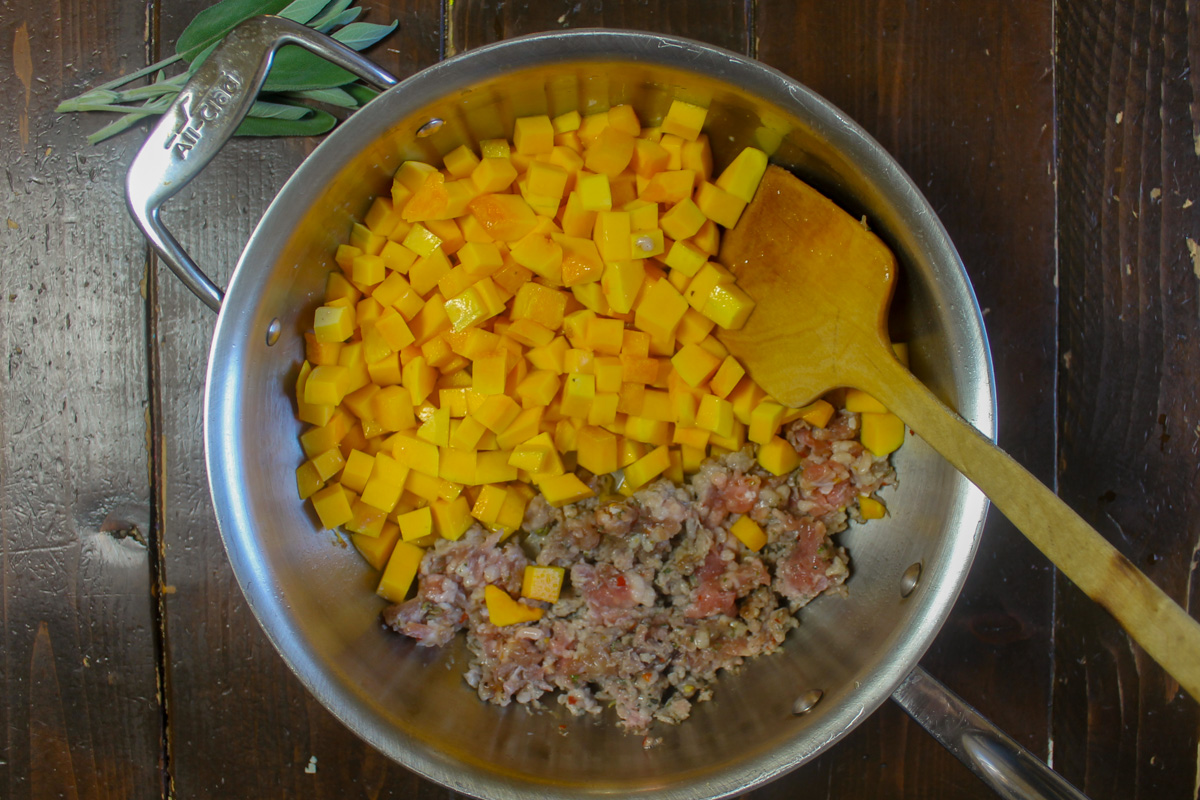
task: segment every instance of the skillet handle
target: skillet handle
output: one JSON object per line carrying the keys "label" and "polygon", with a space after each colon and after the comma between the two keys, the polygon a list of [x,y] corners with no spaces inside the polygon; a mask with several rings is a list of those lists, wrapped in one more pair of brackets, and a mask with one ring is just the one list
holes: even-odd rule
{"label": "skillet handle", "polygon": [[909,674],[891,696],[905,712],[1004,800],[1088,800],[1088,798],[1029,751],[1006,734],[950,690],[918,666]]}
{"label": "skillet handle", "polygon": [[197,70],[153,129],[131,164],[126,180],[126,201],[132,216],[150,243],[185,285],[213,310],[218,312],[224,292],[205,274],[160,221],[161,205],[185,186],[212,160],[248,113],[267,76],[276,52],[286,44],[298,45],[318,54],[383,90],[395,84],[396,79],[364,57],[339,42],[301,24],[280,17],[264,16],[247,20],[233,29]]}

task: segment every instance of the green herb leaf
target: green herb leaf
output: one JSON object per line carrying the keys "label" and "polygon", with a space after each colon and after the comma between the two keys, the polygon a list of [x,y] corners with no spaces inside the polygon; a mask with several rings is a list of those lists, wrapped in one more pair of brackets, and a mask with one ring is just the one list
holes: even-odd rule
{"label": "green herb leaf", "polygon": [[264,14],[276,14],[288,5],[288,0],[222,0],[216,4],[200,12],[185,29],[177,41],[176,52],[188,61],[225,36],[239,23],[252,17]]}
{"label": "green herb leaf", "polygon": [[356,22],[348,25],[333,33],[333,38],[356,50],[362,50],[376,43],[395,30],[398,26],[398,21],[394,21],[389,25],[385,25],[361,22]]}
{"label": "green herb leaf", "polygon": [[350,5],[353,0],[334,0],[325,9],[321,16],[309,22],[309,26],[319,30],[324,26],[344,12]]}
{"label": "green herb leaf", "polygon": [[328,89],[317,89],[290,93],[286,96],[297,99],[323,103],[344,108],[358,108],[359,104],[355,97],[343,89],[335,88]]}
{"label": "green herb leaf", "polygon": [[242,122],[235,134],[241,136],[312,136],[324,134],[334,127],[337,121],[335,117],[327,112],[317,109],[307,109],[308,113],[299,120],[249,117]]}
{"label": "green herb leaf", "polygon": [[329,0],[295,0],[279,12],[279,16],[304,24],[308,23],[315,17],[329,4]]}
{"label": "green herb leaf", "polygon": [[[183,31],[176,44],[175,55],[63,101],[58,107],[59,112],[102,111],[123,113],[122,118],[108,124],[87,138],[93,144],[122,132],[145,119],[161,114],[204,60],[233,28],[247,19],[264,14],[277,14],[328,34],[357,51],[371,46],[395,30],[398,22],[385,25],[356,22],[364,9],[351,6],[355,0],[221,0],[198,14]],[[332,114],[300,103],[310,101],[350,109],[364,105],[379,93],[355,81],[355,75],[297,46],[289,45],[278,53],[263,89],[264,99],[256,102],[236,134],[257,136],[318,135],[331,129],[338,122]],[[183,60],[188,68],[167,79],[162,68]],[[123,85],[158,72],[152,82],[132,89],[120,89]]]}
{"label": "green herb leaf", "polygon": [[150,116],[160,112],[154,111],[128,113],[91,134],[86,138],[89,144],[94,145],[119,134]]}
{"label": "green herb leaf", "polygon": [[190,78],[207,59],[220,43],[219,39],[203,49],[192,59],[187,71],[185,74]]}
{"label": "green herb leaf", "polygon": [[113,89],[153,73],[182,59],[178,54],[159,61],[147,66],[127,75],[121,76],[94,88],[95,90],[106,89]]}
{"label": "green herb leaf", "polygon": [[[339,87],[353,82],[356,78],[353,74],[308,51],[291,45],[280,50],[264,85],[264,91],[281,92],[307,91]],[[396,28],[399,22],[393,21],[392,25],[378,25],[367,23],[353,23],[335,32],[332,37],[352,48],[361,50],[377,42]]]}
{"label": "green herb leaf", "polygon": [[357,7],[344,10],[330,19],[322,25],[320,20],[314,22],[312,26],[320,32],[328,34],[334,28],[346,25],[355,21],[361,14],[364,9]]}
{"label": "green herb leaf", "polygon": [[306,91],[338,87],[352,82],[357,78],[353,74],[310,52],[295,46],[286,46],[278,52],[262,91],[279,92]]}
{"label": "green herb leaf", "polygon": [[248,113],[249,117],[257,119],[273,119],[294,121],[304,119],[313,109],[307,106],[283,103],[277,103],[259,100],[254,103]]}
{"label": "green herb leaf", "polygon": [[364,106],[380,94],[377,90],[360,83],[355,83],[344,88],[344,90],[353,97],[359,107]]}

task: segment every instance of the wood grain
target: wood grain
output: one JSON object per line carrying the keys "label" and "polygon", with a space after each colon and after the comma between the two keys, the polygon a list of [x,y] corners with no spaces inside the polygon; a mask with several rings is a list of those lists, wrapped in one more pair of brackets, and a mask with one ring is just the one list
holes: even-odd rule
{"label": "wood grain", "polygon": [[[893,154],[929,199],[959,250],[976,291],[992,344],[998,396],[1000,445],[1044,482],[1054,481],[1056,307],[1052,154],[1052,21],[1048,5],[1020,3],[1004,4],[880,2],[834,3],[761,0],[755,13],[758,58],[803,82],[847,112]],[[923,665],[1033,752],[1048,752],[1047,711],[1050,700],[1053,573],[1046,560],[997,514],[992,514],[964,592]],[[796,785],[829,785],[828,797],[989,797],[991,792],[888,704],[827,755],[799,771]]]}
{"label": "wood grain", "polygon": [[[1196,471],[1200,416],[1195,393],[1200,376],[1198,270],[1188,242],[1200,239],[1195,201],[1200,201],[1200,161],[1197,157],[1197,77],[1192,72],[1200,45],[1200,18],[1182,2],[1085,2],[1062,5],[1058,21],[1060,174],[1065,190],[1059,195],[1062,311],[1060,329],[1063,362],[1058,402],[1062,423],[1060,478],[1063,496],[1175,599],[1197,612],[1200,528]],[[1198,706],[1106,617],[1065,585],[1057,592],[1056,684],[1052,718],[1058,768],[1095,798],[1192,798],[1196,797]]]}
{"label": "wood grain", "polygon": [[[143,8],[137,4],[13,2],[0,21],[0,150],[6,154],[0,256],[0,587],[5,622],[0,647],[0,797],[452,797],[365,747],[317,704],[288,672],[245,607],[215,530],[201,452],[200,397],[212,316],[167,273],[148,275],[149,322],[140,293],[146,251],[122,209],[121,180],[138,134],[89,150],[81,138],[102,122],[52,114],[54,102],[86,84],[143,65]],[[884,143],[929,197],[962,254],[983,308],[995,356],[1002,445],[1063,497],[1177,600],[1195,607],[1200,584],[1197,380],[1197,266],[1187,240],[1200,241],[1200,136],[1199,15],[1182,0],[1079,0],[1069,3],[759,0],[721,4],[689,0],[626,2],[381,0],[370,4],[369,20],[400,19],[401,31],[373,54],[401,77],[450,54],[506,37],[562,27],[600,25],[680,34],[760,57],[830,98]],[[962,598],[922,664],[1096,798],[1195,800],[1200,713],[1103,613],[1066,582],[998,516],[992,518]],[[985,798],[991,793],[894,708],[888,704],[817,761],[752,794],[755,798]],[[312,145],[309,141],[236,142],[201,180],[167,207],[166,219],[222,283],[263,207]],[[153,45],[165,49],[207,0],[153,0]],[[156,694],[156,630],[165,632],[163,706]],[[173,592],[163,596],[161,627],[150,590],[159,574]],[[150,558],[143,541],[164,547]]]}
{"label": "wood grain", "polygon": [[[217,531],[208,488],[201,429],[204,368],[215,317],[164,268],[154,273],[152,336],[155,343],[158,435],[155,469],[160,482],[162,573],[174,591],[165,598],[168,651],[165,698],[170,748],[168,767],[172,790],[176,797],[336,797],[354,788],[367,797],[443,797],[446,793],[427,784],[375,752],[337,722],[295,679],[253,618],[235,581]],[[199,263],[222,287],[263,210],[316,141],[302,139],[234,140],[198,180],[167,205],[163,218]],[[438,3],[421,0],[417,2],[367,3],[367,22],[401,21],[400,30],[370,54],[400,78],[438,59],[440,36]],[[163,2],[158,40],[165,48],[207,1]],[[305,772],[314,756],[316,772]]]}
{"label": "wood grain", "polygon": [[751,45],[749,34],[754,3],[718,3],[667,1],[633,3],[565,0],[506,2],[502,0],[483,0],[479,2],[452,4],[451,24],[447,32],[447,55],[460,52],[499,40],[532,33],[586,27],[598,27],[639,30],[677,35],[721,46],[737,52],[748,53]]}
{"label": "wood grain", "polygon": [[0,796],[14,800],[45,797],[148,798],[160,795],[161,719],[156,700],[156,660],[150,560],[144,541],[149,529],[146,410],[147,392],[143,299],[138,289],[144,273],[145,243],[128,218],[118,186],[136,142],[128,140],[89,151],[82,148],[85,134],[99,125],[95,119],[60,119],[53,110],[58,101],[101,75],[114,75],[143,65],[143,20],[140,6],[102,1],[87,6],[104,24],[84,23],[81,8],[30,3],[6,12],[0,25],[0,94],[7,99],[0,111],[0,143],[6,178],[0,206],[0,355],[0,597],[4,622],[0,638]]}

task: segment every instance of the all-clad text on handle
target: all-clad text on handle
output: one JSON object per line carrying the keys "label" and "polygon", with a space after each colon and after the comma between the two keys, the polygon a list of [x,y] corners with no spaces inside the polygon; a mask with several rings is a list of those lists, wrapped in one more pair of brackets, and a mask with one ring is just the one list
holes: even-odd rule
{"label": "all-clad text on handle", "polygon": [[350,48],[299,23],[278,17],[265,16],[247,20],[231,31],[186,84],[170,108],[163,114],[130,166],[126,181],[126,198],[132,216],[155,249],[185,285],[216,312],[224,294],[198,266],[160,221],[161,204],[178,192],[206,166],[237,129],[250,110],[268,74],[276,52],[287,44],[299,45],[331,61],[382,90],[397,83],[392,76]]}

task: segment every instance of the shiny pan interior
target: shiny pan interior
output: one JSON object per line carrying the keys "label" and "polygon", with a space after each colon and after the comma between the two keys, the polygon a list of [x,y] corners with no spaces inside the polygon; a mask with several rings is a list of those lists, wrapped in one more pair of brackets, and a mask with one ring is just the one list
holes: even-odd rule
{"label": "shiny pan interior", "polygon": [[[961,588],[978,541],[987,501],[919,440],[910,440],[895,457],[901,486],[885,493],[891,516],[838,536],[852,555],[848,597],[822,597],[804,609],[781,654],[760,658],[720,680],[713,701],[696,706],[690,720],[677,727],[656,726],[662,744],[650,749],[615,727],[613,717],[576,719],[551,700],[543,713],[482,703],[461,677],[469,657],[461,640],[442,650],[425,649],[381,627],[375,575],[353,549],[340,545],[296,496],[293,472],[302,459],[291,393],[309,326],[338,246],[405,158],[433,160],[462,143],[509,135],[515,117],[632,103],[645,125],[660,120],[674,97],[708,106],[708,129],[718,170],[746,145],[756,145],[870,224],[898,254],[903,276],[896,302],[894,335],[911,342],[913,370],[944,399],[989,436],[995,425],[990,357],[978,307],[958,255],[929,205],[892,158],[842,113],[782,73],[723,50],[669,37],[613,31],[573,31],[508,40],[440,63],[399,84],[351,118],[318,147],[279,193],[252,236],[231,280],[211,346],[205,407],[205,442],[212,494],[224,542],[241,588],[275,646],[310,691],[354,732],[398,762],[459,792],[483,797],[554,796],[720,797],[744,790],[800,765],[838,740],[879,706],[929,646]],[[792,714],[795,698],[815,688],[824,696],[807,715]],[[902,575],[917,562],[923,567],[916,591],[902,597]],[[268,346],[268,327],[278,319],[284,332]]]}

